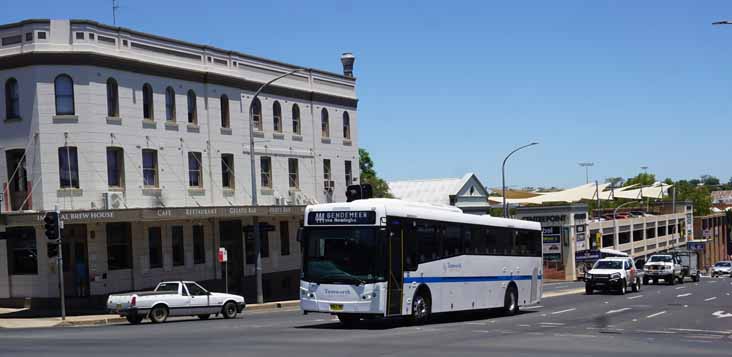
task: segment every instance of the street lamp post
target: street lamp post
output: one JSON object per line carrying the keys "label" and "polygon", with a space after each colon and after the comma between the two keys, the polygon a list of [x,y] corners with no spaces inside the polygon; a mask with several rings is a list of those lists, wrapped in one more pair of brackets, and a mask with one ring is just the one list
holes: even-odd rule
{"label": "street lamp post", "polygon": [[589,183],[589,167],[595,166],[593,162],[580,162],[579,165],[580,166],[585,168],[586,172],[586,183]]}
{"label": "street lamp post", "polygon": [[613,228],[614,226],[613,233],[613,243],[614,249],[619,250],[619,237],[617,225],[617,211],[624,206],[628,205],[632,203],[635,203],[635,201],[630,201],[622,204],[615,208],[613,212]]}
{"label": "street lamp post", "polygon": [[505,172],[505,166],[507,161],[511,155],[520,150],[531,146],[538,145],[538,142],[532,142],[532,143],[519,147],[510,152],[504,159],[502,165],[502,185],[503,201],[503,205],[504,217],[508,219],[508,207],[506,199],[506,195]]}
{"label": "street lamp post", "polygon": [[[249,132],[250,140],[249,144],[250,162],[251,186],[252,206],[255,207],[258,205],[257,198],[256,172],[255,167],[254,134],[253,111],[253,106],[262,90],[276,81],[280,79],[298,72],[303,72],[307,70],[301,68],[297,68],[279,76],[260,86],[252,97],[249,107],[248,116],[249,114]],[[255,240],[255,249],[256,253],[255,268],[256,279],[257,303],[263,303],[262,278],[261,253],[261,239],[257,213],[253,217],[253,232]]]}

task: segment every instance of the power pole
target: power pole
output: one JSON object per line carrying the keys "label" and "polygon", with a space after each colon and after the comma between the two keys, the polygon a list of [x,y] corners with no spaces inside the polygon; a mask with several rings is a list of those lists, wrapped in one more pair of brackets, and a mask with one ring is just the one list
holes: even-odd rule
{"label": "power pole", "polygon": [[112,5],[113,21],[113,25],[117,26],[116,25],[116,13],[119,8],[119,6],[117,0],[112,0]]}

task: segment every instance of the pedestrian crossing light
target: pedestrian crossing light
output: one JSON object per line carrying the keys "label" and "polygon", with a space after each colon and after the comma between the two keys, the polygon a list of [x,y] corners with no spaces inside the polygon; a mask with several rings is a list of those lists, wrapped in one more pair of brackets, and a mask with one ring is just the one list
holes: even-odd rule
{"label": "pedestrian crossing light", "polygon": [[48,240],[55,241],[59,239],[59,216],[58,212],[47,212],[43,220],[45,224],[44,226],[45,230],[45,234]]}

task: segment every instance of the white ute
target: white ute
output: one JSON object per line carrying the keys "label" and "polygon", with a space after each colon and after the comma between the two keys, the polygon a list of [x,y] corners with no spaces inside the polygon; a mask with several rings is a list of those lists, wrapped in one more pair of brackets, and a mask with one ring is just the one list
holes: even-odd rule
{"label": "white ute", "polygon": [[162,323],[170,316],[197,316],[201,319],[208,319],[211,314],[221,314],[228,319],[233,318],[245,308],[245,301],[243,297],[238,295],[210,292],[193,281],[171,281],[159,283],[153,292],[137,292],[125,294],[113,294],[108,297],[107,308],[110,312],[124,316],[132,324],[138,324],[148,316],[153,323]]}
{"label": "white ute", "polygon": [[644,267],[644,284],[648,284],[649,281],[653,281],[656,285],[660,279],[671,285],[677,282],[682,284],[684,281],[684,274],[678,257],[670,254],[656,254],[649,258]]}

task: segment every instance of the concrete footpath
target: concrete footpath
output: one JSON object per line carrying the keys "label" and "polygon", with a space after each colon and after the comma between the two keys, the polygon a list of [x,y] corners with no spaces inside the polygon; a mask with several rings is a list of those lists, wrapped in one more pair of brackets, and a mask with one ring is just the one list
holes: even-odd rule
{"label": "concrete footpath", "polygon": [[[25,309],[12,309],[0,308],[0,328],[36,328],[59,327],[105,325],[126,322],[125,318],[112,314],[93,314],[87,315],[67,316],[66,320],[62,321],[60,317],[48,317],[51,313],[45,314],[45,317],[39,317],[38,314],[31,314],[31,317],[15,317],[24,315]],[[562,286],[560,281],[545,284],[545,290],[542,298],[549,298],[581,293],[584,292],[584,287],[578,289],[577,285],[566,282]],[[270,311],[282,309],[294,309],[299,307],[299,300],[273,302],[261,304],[248,304],[244,312]]]}
{"label": "concrete footpath", "polygon": [[[108,325],[107,324],[126,322],[126,319],[114,314],[67,316],[66,320],[62,321],[60,317],[6,317],[4,316],[23,315],[24,309],[16,309],[0,308],[0,328],[39,328],[56,327],[79,326]],[[245,312],[264,311],[268,311],[282,309],[289,309],[299,307],[299,300],[273,302],[261,304],[247,304]]]}

